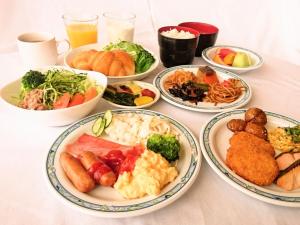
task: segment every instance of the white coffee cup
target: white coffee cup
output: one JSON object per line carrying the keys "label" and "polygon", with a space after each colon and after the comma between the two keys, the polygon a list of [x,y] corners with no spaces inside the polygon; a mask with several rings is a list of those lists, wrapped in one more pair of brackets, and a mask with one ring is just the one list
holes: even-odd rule
{"label": "white coffee cup", "polygon": [[[66,40],[56,41],[54,35],[49,33],[39,32],[34,32],[30,33],[25,33],[18,36],[17,41],[18,48],[25,68],[29,69],[38,68],[51,65],[55,65],[57,63],[58,55],[62,54],[70,48],[70,43]],[[57,46],[63,42],[66,42],[68,47],[64,52],[58,53]]]}

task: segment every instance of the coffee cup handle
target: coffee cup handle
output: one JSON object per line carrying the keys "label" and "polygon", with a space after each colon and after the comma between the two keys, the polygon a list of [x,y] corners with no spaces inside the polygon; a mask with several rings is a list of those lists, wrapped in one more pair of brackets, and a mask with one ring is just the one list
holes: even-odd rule
{"label": "coffee cup handle", "polygon": [[62,51],[63,52],[58,52],[58,55],[61,55],[67,52],[70,48],[70,42],[68,40],[64,39],[62,40],[56,41],[56,45],[58,49],[59,45],[63,44],[64,43],[68,44],[67,45],[67,49]]}

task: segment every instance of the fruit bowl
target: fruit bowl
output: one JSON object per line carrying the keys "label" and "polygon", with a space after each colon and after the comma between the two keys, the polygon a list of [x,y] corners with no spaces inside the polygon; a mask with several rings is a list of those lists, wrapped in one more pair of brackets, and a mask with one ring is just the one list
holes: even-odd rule
{"label": "fruit bowl", "polygon": [[[231,71],[237,73],[241,74],[255,70],[262,66],[263,60],[261,56],[254,52],[248,49],[243,48],[234,46],[222,45],[219,45],[207,48],[202,52],[202,58],[208,63],[214,66]],[[219,51],[225,49],[227,51]]]}

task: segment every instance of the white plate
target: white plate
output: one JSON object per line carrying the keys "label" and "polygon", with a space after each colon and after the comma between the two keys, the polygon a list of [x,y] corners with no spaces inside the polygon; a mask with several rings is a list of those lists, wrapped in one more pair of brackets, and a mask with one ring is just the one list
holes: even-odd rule
{"label": "white plate", "polygon": [[129,82],[133,82],[135,83],[142,88],[146,88],[150,90],[155,93],[155,97],[153,101],[147,104],[139,106],[132,106],[120,105],[112,102],[103,98],[107,102],[111,105],[117,107],[127,109],[136,109],[147,108],[151,106],[156,103],[159,99],[160,97],[160,93],[158,89],[151,84],[146,82],[138,81],[127,81],[123,82],[119,82],[109,84],[111,85],[127,85],[125,84]]}
{"label": "white plate", "polygon": [[237,108],[241,107],[248,103],[252,96],[252,91],[249,85],[242,79],[237,75],[228,71],[217,68],[211,66],[216,72],[219,80],[222,81],[231,78],[238,79],[246,89],[240,97],[235,101],[231,103],[219,103],[215,106],[214,103],[204,102],[198,102],[197,105],[188,101],[183,101],[182,99],[172,96],[168,91],[164,89],[163,84],[166,78],[177,70],[182,69],[192,72],[196,74],[199,67],[204,65],[183,65],[169,68],[159,73],[154,79],[153,84],[159,89],[161,93],[161,97],[168,102],[178,107],[189,110],[193,111],[202,112],[220,112]]}
{"label": "white plate", "polygon": [[[214,66],[234,72],[240,74],[255,70],[261,67],[263,63],[263,61],[262,57],[253,51],[251,50],[239,47],[226,45],[216,45],[218,46],[209,47],[202,51],[202,58],[208,63]],[[217,63],[212,60],[218,48],[227,48],[231,49],[235,51],[243,52],[249,55],[250,59],[251,59],[252,65],[248,67],[242,68],[223,65]]]}
{"label": "white plate", "polygon": [[[222,113],[215,116],[205,125],[203,127],[200,134],[200,144],[202,152],[205,158],[214,171],[223,179],[228,183],[238,190],[250,196],[268,203],[284,206],[295,207],[300,207],[300,189],[288,192],[280,188],[274,184],[267,186],[261,187],[247,181],[233,172],[225,163],[227,150],[229,147],[229,139],[233,134],[226,126],[227,122],[234,118],[244,118],[245,109],[231,111]],[[294,126],[300,123],[293,119],[277,114],[266,111],[268,122],[266,126],[267,130],[280,126]]]}
{"label": "white plate", "polygon": [[179,172],[178,177],[163,189],[159,196],[149,196],[134,200],[126,200],[121,197],[116,190],[110,187],[101,187],[99,186],[87,194],[77,191],[66,177],[59,163],[59,154],[63,151],[66,144],[73,141],[78,137],[85,132],[90,133],[92,125],[98,116],[103,116],[104,113],[99,113],[85,118],[72,125],[61,134],[52,145],[47,155],[46,163],[45,167],[46,171],[46,177],[51,190],[62,200],[70,206],[81,211],[81,212],[101,217],[117,218],[135,216],[151,212],[159,209],[171,203],[180,197],[192,184],[195,180],[200,169],[201,162],[202,158],[200,149],[197,141],[189,129],[175,120],[169,117],[157,112],[146,110],[122,110],[114,110],[112,114],[135,113],[144,115],[157,116],[169,120],[172,125],[180,134],[180,141],[182,148],[178,162],[176,166]]}
{"label": "white plate", "polygon": [[[107,76],[108,80],[109,83],[122,81],[139,80],[143,79],[148,76],[156,69],[159,64],[159,61],[156,55],[155,55],[149,50],[145,48],[144,49],[150,53],[151,53],[155,60],[155,61],[148,70],[142,73],[137,74],[133,75],[125,76]],[[90,45],[86,45],[73,49],[69,50],[65,55],[64,60],[65,67],[66,66],[73,69],[75,69],[70,66],[70,63],[72,60],[74,56],[83,51],[94,49],[98,51],[103,50],[103,47],[105,47],[98,44],[88,44]]]}

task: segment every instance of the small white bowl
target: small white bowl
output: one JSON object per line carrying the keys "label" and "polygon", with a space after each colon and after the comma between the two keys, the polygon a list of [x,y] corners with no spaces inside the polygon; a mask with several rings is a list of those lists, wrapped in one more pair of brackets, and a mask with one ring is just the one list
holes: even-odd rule
{"label": "small white bowl", "polygon": [[[217,67],[233,72],[241,74],[244,73],[255,70],[262,66],[263,62],[263,61],[262,57],[253,51],[243,48],[234,46],[224,45],[215,45],[217,46],[209,47],[202,51],[202,58],[208,63],[216,67]],[[219,48],[226,48],[231,49],[235,51],[243,52],[249,55],[249,56],[251,60],[252,64],[251,66],[242,68],[238,67],[228,66],[219,64],[213,61],[213,58]]]}
{"label": "small white bowl", "polygon": [[106,101],[111,105],[119,108],[130,109],[136,109],[147,108],[151,106],[157,102],[159,100],[160,96],[160,91],[153,85],[149,83],[140,81],[125,81],[121,82],[116,82],[109,85],[115,86],[113,85],[123,85],[121,84],[127,85],[125,84],[129,82],[133,82],[135,83],[142,88],[145,88],[150,90],[155,93],[155,97],[153,101],[147,104],[138,106],[132,106],[120,105],[112,102],[103,98]]}
{"label": "small white bowl", "polygon": [[[79,105],[74,106],[67,108],[51,110],[30,110],[22,108],[17,106],[17,101],[13,98],[19,96],[21,84],[21,78],[10,83],[4,86],[0,91],[0,96],[2,101],[11,109],[15,111],[25,120],[32,121],[32,123],[36,123],[48,126],[62,126],[70,124],[82,118],[92,111],[95,107],[101,98],[107,85],[107,79],[105,75],[98,73],[89,71],[85,71],[72,69],[75,73],[87,73],[88,78],[95,81],[97,85],[99,85],[103,87],[102,91],[94,98],[86,102]],[[36,70],[43,72],[52,69],[60,69],[71,70],[67,68],[60,66],[50,66],[48,67],[44,67]]]}
{"label": "small white bowl", "polygon": [[[132,75],[124,76],[107,76],[108,80],[108,83],[118,82],[125,81],[135,80],[139,80],[143,79],[148,76],[156,69],[159,64],[159,60],[150,50],[146,49],[145,50],[152,54],[153,58],[154,56],[155,61],[148,70],[142,73]],[[86,51],[93,49],[97,50],[98,51],[103,50],[103,46],[102,46],[98,44],[88,44],[90,45],[86,45],[73,49],[69,50],[65,55],[64,60],[64,65],[68,67],[69,68],[74,69],[71,67],[71,63],[70,63],[74,57],[76,55],[81,52]]]}

